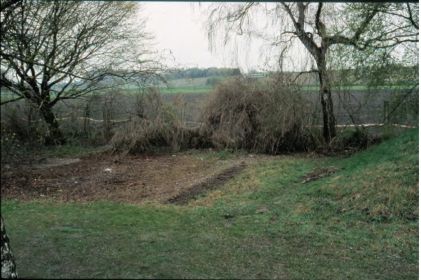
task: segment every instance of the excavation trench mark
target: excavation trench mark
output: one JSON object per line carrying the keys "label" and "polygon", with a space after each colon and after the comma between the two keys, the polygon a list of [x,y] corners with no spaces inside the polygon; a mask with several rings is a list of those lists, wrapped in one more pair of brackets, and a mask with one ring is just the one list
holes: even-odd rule
{"label": "excavation trench mark", "polygon": [[217,188],[222,186],[227,181],[235,176],[243,170],[247,166],[243,161],[242,163],[235,165],[224,170],[206,179],[205,181],[195,184],[188,189],[171,198],[167,200],[167,203],[179,205],[183,205],[187,204],[190,200],[194,200],[200,195]]}

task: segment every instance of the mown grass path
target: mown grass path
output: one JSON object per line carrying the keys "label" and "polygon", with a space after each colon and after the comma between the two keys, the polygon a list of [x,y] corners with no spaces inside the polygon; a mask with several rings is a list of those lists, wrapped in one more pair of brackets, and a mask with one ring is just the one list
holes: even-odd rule
{"label": "mown grass path", "polygon": [[[139,206],[107,202],[71,203],[2,201],[2,212],[17,260],[19,276],[30,278],[250,278],[305,279],[418,279],[418,130],[414,130],[398,138],[392,139],[348,158],[322,158],[300,155],[279,157],[248,166],[242,174],[229,181],[225,186],[185,206],[150,204]],[[338,170],[328,176],[306,183],[302,179],[316,168],[335,166]]]}

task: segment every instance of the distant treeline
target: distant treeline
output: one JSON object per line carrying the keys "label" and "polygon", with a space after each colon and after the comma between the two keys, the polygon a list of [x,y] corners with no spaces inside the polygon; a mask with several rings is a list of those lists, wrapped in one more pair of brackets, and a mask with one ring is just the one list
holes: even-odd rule
{"label": "distant treeline", "polygon": [[168,80],[174,79],[193,78],[216,77],[225,77],[232,76],[241,75],[241,71],[237,68],[220,68],[212,67],[210,68],[195,68],[179,69],[175,69],[168,72],[164,74],[164,78]]}

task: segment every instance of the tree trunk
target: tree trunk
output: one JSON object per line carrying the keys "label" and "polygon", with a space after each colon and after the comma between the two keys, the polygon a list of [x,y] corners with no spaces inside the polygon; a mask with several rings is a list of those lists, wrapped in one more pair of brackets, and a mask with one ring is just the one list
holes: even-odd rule
{"label": "tree trunk", "polygon": [[4,222],[2,216],[1,219],[1,271],[1,278],[4,279],[13,279],[17,278],[16,266],[15,264],[14,257],[10,248],[9,240],[7,235],[6,232]]}
{"label": "tree trunk", "polygon": [[333,110],[333,105],[331,91],[331,86],[327,70],[325,56],[325,52],[322,51],[317,59],[318,73],[319,75],[320,87],[319,91],[321,100],[323,120],[323,137],[328,144],[336,135],[336,122]]}
{"label": "tree trunk", "polygon": [[65,140],[63,135],[60,129],[59,130],[59,125],[55,116],[52,110],[52,107],[48,105],[40,105],[40,111],[43,118],[46,123],[47,123],[48,127],[48,134],[45,140],[45,144],[48,145],[61,145],[65,143]]}

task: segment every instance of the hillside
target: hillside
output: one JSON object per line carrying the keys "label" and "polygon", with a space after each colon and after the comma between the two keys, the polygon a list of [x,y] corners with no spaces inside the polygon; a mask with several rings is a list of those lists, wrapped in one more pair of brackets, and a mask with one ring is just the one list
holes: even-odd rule
{"label": "hillside", "polygon": [[[155,202],[131,204],[106,200],[85,202],[62,202],[40,197],[27,200],[2,199],[2,214],[5,219],[21,277],[32,278],[58,277],[135,278],[266,278],[291,279],[417,279],[418,270],[418,130],[413,130],[346,158],[303,155],[260,157],[219,152],[194,151],[174,156],[192,157],[201,162],[230,160],[247,156],[246,169],[225,184],[192,200],[184,206]],[[168,174],[174,168],[167,163]]]}

